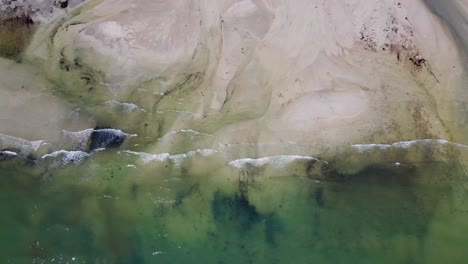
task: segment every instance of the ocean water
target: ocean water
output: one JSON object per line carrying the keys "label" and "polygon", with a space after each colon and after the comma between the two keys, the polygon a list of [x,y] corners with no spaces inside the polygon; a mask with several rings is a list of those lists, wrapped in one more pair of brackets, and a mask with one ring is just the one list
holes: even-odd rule
{"label": "ocean water", "polygon": [[166,166],[134,165],[132,158],[111,153],[87,160],[78,165],[70,165],[64,168],[39,172],[23,165],[1,165],[0,173],[0,263],[264,263],[468,263],[468,196],[465,170],[461,165],[444,163],[403,164],[397,169],[372,167],[354,175],[345,175],[328,180],[319,180],[289,175],[269,178],[267,174],[244,183],[230,176],[224,167],[205,173],[174,169]]}

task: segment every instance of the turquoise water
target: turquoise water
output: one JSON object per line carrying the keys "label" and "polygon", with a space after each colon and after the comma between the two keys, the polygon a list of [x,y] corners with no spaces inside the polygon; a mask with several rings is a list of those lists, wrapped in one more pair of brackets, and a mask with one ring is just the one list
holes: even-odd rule
{"label": "turquoise water", "polygon": [[27,173],[28,169],[4,165],[0,171],[0,263],[322,263],[468,263],[468,194],[463,169],[455,164],[429,164],[409,165],[397,171],[383,168],[370,168],[356,175],[339,177],[330,182],[289,176],[270,178],[264,177],[244,185],[227,177],[221,169],[205,175],[193,175],[189,172],[176,173],[172,170],[127,166],[125,161],[114,159],[91,160],[59,170],[42,173]]}

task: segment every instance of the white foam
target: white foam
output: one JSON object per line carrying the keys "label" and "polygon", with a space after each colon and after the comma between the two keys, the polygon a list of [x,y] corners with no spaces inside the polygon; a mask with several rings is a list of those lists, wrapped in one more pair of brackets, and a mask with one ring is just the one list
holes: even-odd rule
{"label": "white foam", "polygon": [[19,155],[15,152],[9,151],[0,151],[0,155],[1,154],[13,157],[17,157]]}
{"label": "white foam", "polygon": [[446,140],[419,139],[417,140],[416,140],[396,142],[392,144],[357,144],[350,146],[353,148],[357,150],[362,153],[364,152],[368,152],[372,150],[377,148],[381,150],[386,150],[390,148],[399,148],[406,149],[412,147],[410,146],[423,145],[427,145],[431,144],[438,145],[443,145],[450,144],[454,145],[458,147],[464,147],[464,148],[468,147],[468,146],[461,144],[457,143],[453,143]]}
{"label": "white foam", "polygon": [[169,153],[153,154],[151,154],[143,152],[138,152],[126,150],[122,152],[124,153],[138,156],[144,164],[146,164],[155,161],[159,161],[161,162],[167,160],[167,159],[170,155]]}
{"label": "white foam", "polygon": [[122,107],[121,108],[122,112],[127,113],[137,111],[146,112],[146,110],[142,108],[135,104],[131,103],[121,102],[114,100],[109,100],[104,103],[112,108]]}
{"label": "white foam", "polygon": [[212,149],[199,149],[194,151],[190,151],[186,153],[178,154],[174,154],[172,155],[168,153],[154,154],[147,153],[143,152],[138,152],[126,150],[122,152],[124,153],[138,156],[144,164],[156,161],[159,162],[170,160],[173,162],[175,167],[180,167],[186,158],[190,158],[197,154],[199,154],[205,157],[209,157],[219,152]]}
{"label": "white foam", "polygon": [[168,157],[173,161],[175,167],[179,167],[181,166],[183,161],[190,155],[187,154],[178,154],[176,155],[172,155]]}
{"label": "white foam", "polygon": [[107,150],[104,148],[97,148],[93,150],[92,153],[94,153],[103,151]]}
{"label": "white foam", "polygon": [[416,140],[397,142],[392,144],[393,147],[402,148],[408,148],[414,145],[437,144],[443,145],[449,143],[451,143],[445,140],[441,140],[423,139],[418,139],[420,140]]}
{"label": "white foam", "polygon": [[352,145],[351,147],[357,150],[361,153],[369,152],[372,150],[377,148],[381,150],[385,150],[391,147],[391,145],[381,144],[354,144],[356,145]]}
{"label": "white foam", "polygon": [[282,168],[294,161],[302,160],[303,161],[316,160],[316,158],[308,156],[288,155],[279,155],[277,156],[266,157],[255,159],[247,158],[235,160],[228,163],[229,166],[236,168],[243,168],[248,164],[257,167],[261,167],[265,165],[272,165],[278,168]]}
{"label": "white foam", "polygon": [[165,134],[162,138],[165,138],[179,134],[187,134],[197,136],[211,136],[210,134],[199,132],[192,129],[179,129],[181,130],[171,131]]}
{"label": "white foam", "polygon": [[200,149],[196,150],[196,152],[204,156],[210,156],[214,155],[219,152],[218,151],[213,149]]}

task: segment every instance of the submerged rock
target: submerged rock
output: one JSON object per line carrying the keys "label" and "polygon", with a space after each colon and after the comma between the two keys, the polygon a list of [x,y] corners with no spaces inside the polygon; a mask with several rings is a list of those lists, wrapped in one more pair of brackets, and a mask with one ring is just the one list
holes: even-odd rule
{"label": "submerged rock", "polygon": [[70,151],[60,150],[62,151],[57,151],[50,154],[47,154],[42,157],[42,160],[49,163],[49,167],[53,168],[58,167],[62,167],[71,164],[78,164],[89,156],[89,154],[85,152],[81,151]]}
{"label": "submerged rock", "polygon": [[130,135],[122,131],[117,129],[112,129],[88,129],[81,131],[74,132],[66,131],[62,131],[63,136],[59,145],[61,149],[68,150],[83,151],[87,152],[103,148],[115,148],[121,146],[127,138],[134,136]]}
{"label": "submerged rock", "polygon": [[86,129],[86,130],[74,132],[62,131],[62,137],[56,142],[47,142],[44,140],[31,141],[24,139],[0,134],[0,161],[11,159],[18,156],[36,161],[40,158],[40,160],[48,160],[53,159],[55,164],[54,167],[60,166],[64,166],[70,163],[76,164],[80,162],[85,158],[89,156],[89,152],[99,149],[106,148],[113,148],[121,146],[127,137],[131,136],[120,130],[114,129]]}

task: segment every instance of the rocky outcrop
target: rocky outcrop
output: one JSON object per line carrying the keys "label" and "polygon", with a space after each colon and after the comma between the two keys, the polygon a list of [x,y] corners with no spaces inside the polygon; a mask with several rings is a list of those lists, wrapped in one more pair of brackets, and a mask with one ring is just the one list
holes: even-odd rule
{"label": "rocky outcrop", "polygon": [[8,160],[15,157],[21,157],[33,160],[38,160],[42,159],[49,160],[53,159],[57,163],[63,166],[72,163],[76,164],[80,162],[91,153],[99,150],[103,150],[109,148],[116,148],[121,146],[125,140],[137,135],[129,135],[120,130],[112,129],[87,129],[87,130],[75,132],[62,131],[62,136],[59,141],[51,142],[47,142],[43,140],[33,141],[15,137],[0,134],[0,160]]}
{"label": "rocky outcrop", "polygon": [[127,136],[125,133],[119,130],[111,129],[97,129],[92,132],[90,138],[90,150],[95,150],[101,148],[113,148],[118,147],[123,144],[123,143]]}
{"label": "rocky outcrop", "polygon": [[[245,1],[197,2],[173,1],[169,3],[137,0],[128,2],[105,1],[101,3],[93,1],[64,16],[64,21],[52,28],[40,29],[54,40],[52,47],[46,47],[40,38],[36,37],[27,53],[28,58],[49,65],[45,73],[60,84],[59,90],[76,99],[96,117],[98,126],[125,127],[126,131],[138,134],[154,142],[152,152],[159,152],[161,144],[154,140],[174,131],[191,129],[212,136],[203,146],[212,148],[218,145],[268,144],[289,145],[284,142],[315,145],[319,153],[328,145],[344,146],[358,143],[391,142],[421,138],[442,139],[466,143],[465,122],[467,97],[463,90],[466,85],[466,60],[457,48],[455,38],[434,17],[423,1],[403,3],[388,1],[380,2],[354,1],[352,5],[331,2],[313,3],[306,1]],[[110,119],[99,114],[97,109],[116,112]],[[144,16],[149,11],[159,15]],[[181,15],[171,16],[175,9]],[[258,156],[272,154],[259,152]]]}
{"label": "rocky outcrop", "polygon": [[[351,144],[382,144],[419,139],[442,140],[463,144],[468,144],[467,118],[468,107],[466,54],[457,38],[422,0],[403,2],[354,0],[346,4],[334,1],[317,2],[303,1],[156,1],[142,0],[122,1],[110,0],[90,1],[46,1],[30,16],[38,26],[30,44],[22,54],[22,65],[2,63],[2,78],[9,96],[14,96],[24,105],[35,102],[33,112],[11,111],[17,103],[0,105],[9,124],[0,127],[2,133],[32,140],[43,139],[71,151],[87,151],[105,147],[119,146],[123,140],[122,134],[105,131],[83,130],[90,127],[112,127],[140,135],[127,148],[137,152],[178,154],[203,149],[212,149],[230,154],[228,160],[282,155],[321,156],[346,150]],[[464,3],[456,2],[458,12],[464,12]],[[48,15],[40,13],[47,6],[54,11]],[[457,35],[462,35],[464,28],[456,28]],[[18,84],[27,81],[24,89]],[[73,140],[62,141],[70,135]],[[15,72],[23,72],[20,79]],[[16,120],[30,121],[18,124]]]}
{"label": "rocky outcrop", "polygon": [[68,151],[60,150],[62,151],[57,151],[50,154],[45,155],[40,159],[47,163],[47,167],[49,168],[53,168],[62,167],[71,164],[78,164],[89,156],[89,154],[85,152],[81,151]]}

